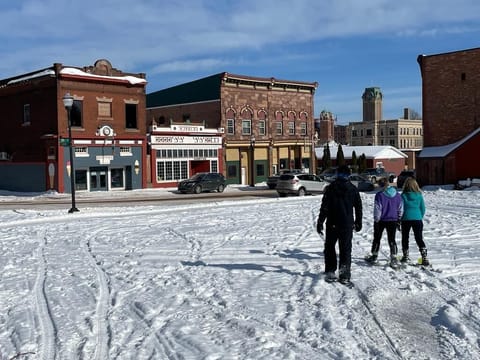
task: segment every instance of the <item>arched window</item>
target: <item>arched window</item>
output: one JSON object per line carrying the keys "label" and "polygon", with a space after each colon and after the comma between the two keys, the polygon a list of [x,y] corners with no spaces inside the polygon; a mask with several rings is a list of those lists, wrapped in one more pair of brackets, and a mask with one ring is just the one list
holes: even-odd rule
{"label": "arched window", "polygon": [[267,115],[265,111],[264,110],[260,110],[258,113],[258,135],[261,136],[265,136],[267,132],[266,133],[267,125]]}
{"label": "arched window", "polygon": [[291,135],[295,135],[296,131],[296,123],[295,125],[296,116],[295,112],[291,111],[289,111],[288,114],[288,134]]}
{"label": "arched window", "polygon": [[251,110],[247,108],[246,108],[241,111],[242,124],[242,135],[251,135],[252,133],[252,121],[253,115]]}
{"label": "arched window", "polygon": [[227,128],[226,130],[228,135],[234,135],[235,133],[235,113],[233,109],[228,109],[226,113],[226,124]]}

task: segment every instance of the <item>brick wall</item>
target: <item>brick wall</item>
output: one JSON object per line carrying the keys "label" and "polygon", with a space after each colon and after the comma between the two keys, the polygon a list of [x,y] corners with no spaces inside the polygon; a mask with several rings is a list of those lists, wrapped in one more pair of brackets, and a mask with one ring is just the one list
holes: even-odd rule
{"label": "brick wall", "polygon": [[422,73],[424,143],[424,147],[438,146],[450,144],[459,140],[467,135],[480,126],[480,70],[480,48],[429,56],[419,56],[418,60]]}

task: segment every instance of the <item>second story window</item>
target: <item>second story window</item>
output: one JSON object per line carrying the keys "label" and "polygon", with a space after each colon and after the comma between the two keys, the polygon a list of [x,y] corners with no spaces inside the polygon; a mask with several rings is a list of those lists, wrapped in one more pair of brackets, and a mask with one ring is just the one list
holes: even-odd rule
{"label": "second story window", "polygon": [[137,129],[137,104],[126,103],[125,106],[125,122],[126,120],[125,127],[128,129]]}
{"label": "second story window", "polygon": [[101,117],[111,118],[112,116],[112,109],[111,102],[98,102],[98,116]]}
{"label": "second story window", "polygon": [[266,127],[265,120],[259,120],[258,125],[258,127],[259,135],[263,136],[266,135],[266,130],[265,125]]}
{"label": "second story window", "polygon": [[24,104],[23,111],[23,124],[25,125],[29,125],[31,120],[30,105],[31,104]]}
{"label": "second story window", "polygon": [[276,129],[275,131],[276,135],[283,135],[283,129],[282,122],[276,122]]}
{"label": "second story window", "polygon": [[242,135],[250,135],[251,133],[251,120],[245,120],[247,119],[243,120],[242,121]]}
{"label": "second story window", "polygon": [[70,117],[71,115],[71,126],[74,127],[83,127],[83,101],[81,100],[74,100],[73,103],[71,110]]}
{"label": "second story window", "polygon": [[288,122],[288,129],[289,135],[295,135],[295,122]]}
{"label": "second story window", "polygon": [[233,118],[229,119],[227,119],[227,134],[230,135],[234,135],[235,131],[235,123]]}
{"label": "second story window", "polygon": [[307,124],[306,122],[302,122],[301,124],[300,122],[300,128],[301,126],[300,132],[302,136],[308,135],[307,134]]}

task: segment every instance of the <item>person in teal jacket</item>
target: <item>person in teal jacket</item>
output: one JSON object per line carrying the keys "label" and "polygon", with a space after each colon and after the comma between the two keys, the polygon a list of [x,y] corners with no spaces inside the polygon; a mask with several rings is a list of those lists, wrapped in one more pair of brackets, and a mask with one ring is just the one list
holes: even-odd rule
{"label": "person in teal jacket", "polygon": [[423,265],[429,265],[429,261],[427,257],[427,249],[423,237],[423,218],[425,214],[425,202],[421,191],[417,182],[412,176],[406,179],[404,184],[402,193],[403,207],[404,210],[401,222],[402,245],[403,257],[401,258],[401,262],[405,263],[410,261],[409,252],[409,235],[411,228],[413,231],[414,237],[421,255]]}

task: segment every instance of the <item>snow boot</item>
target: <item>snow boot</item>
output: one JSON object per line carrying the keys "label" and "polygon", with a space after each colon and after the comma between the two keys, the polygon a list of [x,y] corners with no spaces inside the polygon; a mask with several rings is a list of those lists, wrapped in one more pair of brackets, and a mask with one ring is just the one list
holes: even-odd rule
{"label": "snow boot", "polygon": [[338,279],[337,278],[334,271],[329,271],[325,273],[325,281],[328,282],[334,282]]}
{"label": "snow boot", "polygon": [[346,284],[350,282],[350,277],[351,275],[350,270],[346,265],[342,265],[340,268],[339,273],[339,281],[344,284]]}
{"label": "snow boot", "polygon": [[400,265],[396,254],[391,254],[390,259],[390,266],[394,269],[398,269]]}
{"label": "snow boot", "polygon": [[430,265],[430,262],[427,257],[427,250],[426,248],[422,248],[420,249],[421,259],[421,265],[427,266]]}
{"label": "snow boot", "polygon": [[374,264],[378,262],[377,261],[378,253],[372,253],[371,255],[367,255],[365,259],[368,263]]}
{"label": "snow boot", "polygon": [[408,263],[410,262],[409,251],[410,250],[403,250],[403,255],[400,261],[402,263]]}

